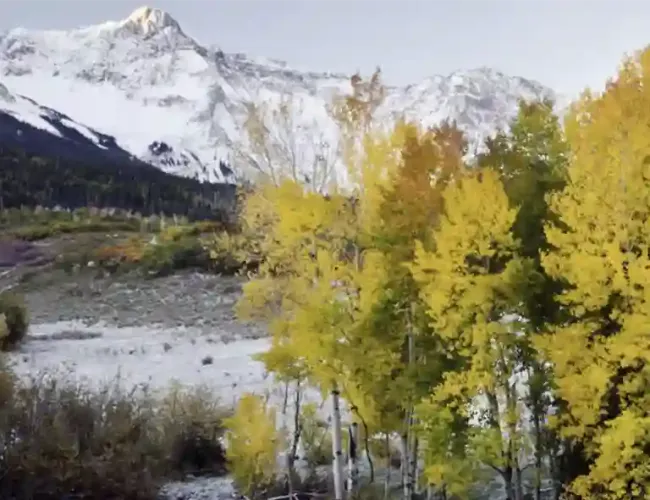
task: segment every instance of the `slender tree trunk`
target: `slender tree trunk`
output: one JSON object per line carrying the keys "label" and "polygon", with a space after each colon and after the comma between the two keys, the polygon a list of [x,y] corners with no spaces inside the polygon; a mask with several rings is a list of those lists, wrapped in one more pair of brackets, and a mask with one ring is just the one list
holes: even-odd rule
{"label": "slender tree trunk", "polygon": [[416,494],[419,492],[418,489],[419,478],[418,474],[419,470],[418,466],[418,462],[419,442],[416,436],[413,436],[410,452],[411,461],[410,462],[410,476],[412,484],[412,494]]}
{"label": "slender tree trunk", "polygon": [[[405,430],[402,437],[403,451],[402,465],[404,482],[403,487],[403,496],[404,500],[411,500],[413,497],[413,477],[412,473],[414,468],[412,464],[413,456],[412,444],[413,412],[413,406],[410,402],[406,415],[405,422]],[[410,367],[414,362],[414,337],[412,329],[409,326],[408,341],[408,366]]]}
{"label": "slender tree trunk", "polygon": [[[414,491],[414,472],[417,467],[417,458],[416,440],[413,431],[413,404],[409,402],[409,407],[406,416],[406,423],[404,435],[402,436],[404,449],[403,467],[406,469],[404,479],[404,500],[412,500]],[[413,328],[409,324],[408,335],[408,367],[412,366],[415,361],[415,338]],[[410,315],[414,314],[411,307]]]}
{"label": "slender tree trunk", "polygon": [[[516,478],[515,483],[515,500],[523,500],[523,486],[522,469],[517,464],[514,469]],[[515,461],[518,462],[518,461],[515,457]]]}
{"label": "slender tree trunk", "polygon": [[386,468],[384,480],[384,499],[387,500],[390,494],[390,489],[391,471],[392,465],[390,443],[390,437],[389,433],[386,433],[385,438],[385,442],[386,464]]}
{"label": "slender tree trunk", "polygon": [[356,498],[358,487],[358,463],[359,445],[358,447],[359,439],[359,430],[357,422],[353,422],[349,428],[348,451],[348,498]]}
{"label": "slender tree trunk", "polygon": [[506,494],[506,500],[515,500],[513,485],[513,476],[512,463],[513,459],[511,451],[510,442],[503,443],[501,424],[501,417],[497,395],[491,391],[486,391],[486,396],[489,404],[490,420],[489,426],[498,431],[501,438],[501,449],[505,459],[505,463],[501,471],[501,475],[504,482],[504,487]]}
{"label": "slender tree trunk", "polygon": [[297,453],[298,444],[301,436],[302,428],[300,421],[300,415],[302,399],[302,392],[301,381],[297,379],[296,384],[296,392],[294,398],[294,431],[291,450],[292,466],[295,461]]}
{"label": "slender tree trunk", "polygon": [[514,385],[506,381],[506,403],[508,436],[507,440],[507,444],[509,452],[508,455],[510,459],[509,465],[512,471],[513,484],[512,484],[514,500],[522,500],[523,494],[522,475],[519,463],[518,451],[516,442],[516,438],[518,433],[517,424],[518,414],[516,406],[517,401],[516,396],[516,389]]}
{"label": "slender tree trunk", "polygon": [[535,446],[535,460],[534,483],[534,491],[533,489],[534,500],[541,500],[541,493],[542,471],[544,446],[542,432],[542,428],[540,408],[536,403],[533,418]]}
{"label": "slender tree trunk", "polygon": [[[289,495],[293,495],[294,491],[293,481],[295,473],[295,462],[297,453],[297,449],[302,430],[300,422],[301,396],[301,384],[300,380],[296,380],[296,389],[294,397],[294,420],[292,441],[287,460],[288,471],[287,472],[288,479]],[[287,385],[287,393],[288,391],[288,383]]]}
{"label": "slender tree trunk", "polygon": [[[400,475],[401,473],[401,486],[403,491],[403,495],[406,496],[408,477],[408,473],[409,469],[408,465],[409,461],[408,442],[408,437],[406,429],[405,432],[400,436],[401,452]],[[407,426],[406,422],[404,426],[407,430]]]}
{"label": "slender tree trunk", "polygon": [[365,450],[366,458],[368,462],[370,476],[369,480],[371,484],[374,483],[375,477],[374,463],[372,457],[369,445],[369,431],[368,426],[364,419],[360,417],[362,421],[364,430],[364,446]]}
{"label": "slender tree trunk", "polygon": [[505,484],[506,500],[515,500],[515,496],[513,484],[513,472],[512,467],[507,465],[502,472],[502,476]]}
{"label": "slender tree trunk", "polygon": [[338,388],[334,387],[331,391],[332,415],[332,442],[333,464],[333,471],[335,500],[343,500],[344,496],[343,479],[343,462],[342,449],[341,419],[340,408],[340,395]]}
{"label": "slender tree trunk", "polygon": [[[282,423],[281,427],[284,435],[288,431],[287,418],[288,407],[289,387],[290,382],[285,380],[283,391],[283,401],[281,413]],[[286,477],[288,492],[290,496],[293,494],[293,479],[291,471],[293,462],[291,456],[291,449],[287,451],[286,462],[287,469],[286,473]]]}

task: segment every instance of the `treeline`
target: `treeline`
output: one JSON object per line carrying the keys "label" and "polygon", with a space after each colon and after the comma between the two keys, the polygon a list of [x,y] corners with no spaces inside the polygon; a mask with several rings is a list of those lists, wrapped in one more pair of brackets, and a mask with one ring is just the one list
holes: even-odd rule
{"label": "treeline", "polygon": [[59,206],[70,209],[86,207],[110,207],[130,210],[144,214],[186,215],[191,219],[222,219],[231,217],[235,208],[236,190],[234,185],[203,182],[193,179],[174,176],[148,165],[129,165],[87,164],[77,161],[58,158],[47,158],[31,155],[23,150],[0,145],[0,209],[37,206],[50,207]]}
{"label": "treeline", "polygon": [[[396,435],[400,447],[403,499],[428,490],[428,498],[463,499],[491,473],[500,476],[507,499],[650,499],[650,134],[650,49],[625,62],[615,80],[600,94],[586,92],[572,107],[562,128],[550,102],[523,103],[509,130],[488,141],[484,152],[469,165],[464,161],[465,143],[451,123],[425,131],[413,123],[399,122],[389,134],[374,126],[373,115],[383,96],[380,79],[353,80],[354,93],[338,102],[348,164],[358,183],[353,192],[331,189],[325,197],[290,179],[260,185],[247,199],[242,212],[241,252],[263,256],[264,263],[245,289],[237,310],[241,317],[268,321],[272,346],[261,358],[268,370],[294,389],[296,411],[301,412],[300,392],[310,383],[331,394],[335,498],[355,497],[361,453],[349,454],[348,489],[345,493],[339,405],[339,396],[347,403],[353,421],[350,437],[358,428],[389,443]],[[289,450],[294,450],[303,429],[298,425],[287,432]],[[288,478],[295,467],[289,452]],[[269,448],[280,441],[269,438]]]}

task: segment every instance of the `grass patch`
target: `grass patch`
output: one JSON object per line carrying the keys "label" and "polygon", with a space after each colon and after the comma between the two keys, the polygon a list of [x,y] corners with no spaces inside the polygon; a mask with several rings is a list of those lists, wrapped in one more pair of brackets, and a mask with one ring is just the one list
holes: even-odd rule
{"label": "grass patch", "polygon": [[144,217],[124,211],[88,209],[70,211],[13,209],[0,211],[0,232],[6,241],[17,240],[33,242],[48,240],[39,250],[48,254],[31,266],[41,270],[53,266],[70,274],[91,266],[110,273],[127,273],[135,270],[142,271],[145,276],[163,276],[182,270],[190,269],[234,275],[242,267],[237,258],[227,252],[215,259],[208,248],[216,235],[225,234],[235,229],[219,221],[202,221],[190,223],[187,219],[176,217]]}
{"label": "grass patch", "polygon": [[225,233],[225,229],[217,223],[198,223],[181,226],[172,226],[154,235],[134,235],[116,244],[104,245],[95,251],[94,256],[99,266],[113,273],[140,270],[146,275],[157,277],[171,274],[180,270],[195,269],[207,272],[233,275],[241,269],[241,263],[232,255],[225,253],[214,259],[210,246],[215,234]]}

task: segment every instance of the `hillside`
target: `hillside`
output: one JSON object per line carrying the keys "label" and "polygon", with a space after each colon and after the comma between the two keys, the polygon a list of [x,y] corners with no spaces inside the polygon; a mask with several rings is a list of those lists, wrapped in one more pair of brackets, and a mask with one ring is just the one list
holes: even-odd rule
{"label": "hillside", "polygon": [[236,190],[233,184],[214,184],[171,175],[145,164],[138,165],[110,162],[87,162],[62,158],[57,156],[45,157],[36,155],[21,149],[0,144],[0,209],[40,205],[46,207],[61,206],[70,209],[90,206],[119,208],[147,214],[182,214],[194,219],[226,219],[234,209]]}

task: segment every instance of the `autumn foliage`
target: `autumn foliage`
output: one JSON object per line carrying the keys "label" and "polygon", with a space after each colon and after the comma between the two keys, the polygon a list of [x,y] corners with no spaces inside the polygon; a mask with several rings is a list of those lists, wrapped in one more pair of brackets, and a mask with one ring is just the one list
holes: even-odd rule
{"label": "autumn foliage", "polygon": [[325,391],[340,392],[356,421],[364,425],[368,434],[401,437],[404,498],[426,488],[446,498],[468,498],[475,485],[497,474],[509,499],[542,498],[543,493],[566,499],[644,499],[650,495],[650,292],[650,48],[625,61],[616,77],[600,95],[588,91],[570,108],[563,127],[551,101],[523,102],[509,128],[486,141],[483,151],[470,160],[462,133],[451,122],[429,129],[398,119],[390,132],[372,123],[382,97],[377,73],[370,81],[353,80],[353,93],[336,108],[353,183],[331,187],[326,197],[290,180],[257,188],[246,200],[242,222],[264,264],[245,287],[239,315],[267,321],[272,335],[271,348],[262,358],[269,370],[287,379],[305,380]]}

